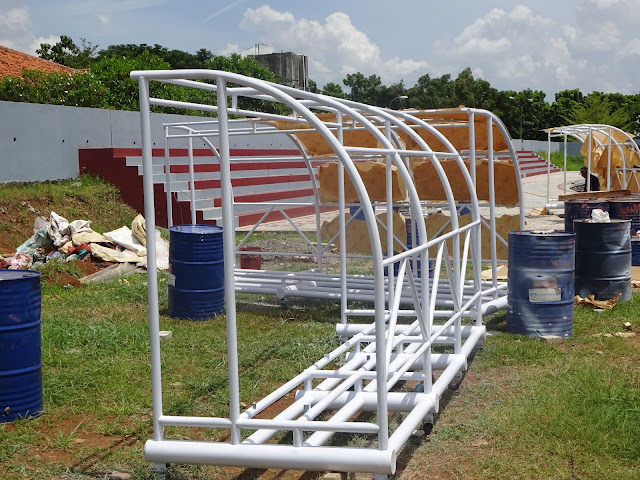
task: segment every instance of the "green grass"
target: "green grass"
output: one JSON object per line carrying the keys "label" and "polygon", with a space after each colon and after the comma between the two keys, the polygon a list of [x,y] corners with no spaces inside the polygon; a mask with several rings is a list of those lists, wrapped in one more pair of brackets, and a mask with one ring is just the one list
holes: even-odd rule
{"label": "green grass", "polygon": [[[427,469],[434,454],[455,450],[462,456],[473,455],[473,462],[447,465],[453,477],[481,479],[545,479],[549,478],[610,479],[635,479],[640,473],[640,356],[637,339],[593,336],[598,333],[623,331],[622,323],[630,320],[638,331],[639,296],[635,294],[632,302],[617,305],[612,311],[598,313],[583,307],[576,307],[574,313],[574,335],[559,345],[544,344],[539,339],[500,333],[489,337],[482,349],[478,351],[467,377],[442,413],[427,444],[420,444],[413,456],[426,459],[417,463]],[[504,331],[506,314],[500,313],[489,319],[489,330]]]}
{"label": "green grass", "polygon": [[[43,284],[42,333],[43,388],[46,413],[38,418],[0,425],[0,478],[60,478],[62,465],[66,465],[70,478],[93,478],[99,471],[99,479],[120,464],[138,473],[135,478],[148,478],[152,473],[142,454],[142,443],[152,435],[146,276],[138,274],[121,281],[69,289]],[[338,344],[334,334],[338,308],[334,302],[290,303],[289,308],[282,308],[275,299],[266,299],[253,295],[245,295],[240,299],[237,315],[239,346],[240,400],[248,404],[262,397],[305,368]],[[165,414],[228,416],[225,317],[221,315],[204,322],[181,321],[162,315],[160,328],[173,331],[173,338],[162,343],[162,359]],[[159,284],[161,314],[167,312],[166,276],[160,275]],[[198,467],[184,467],[184,478],[197,478]],[[93,455],[101,457],[90,465],[85,460]],[[181,435],[179,431],[168,429],[167,436]],[[99,445],[93,445],[91,437],[100,437]],[[62,461],[48,460],[51,454]],[[208,433],[215,438],[220,432]]]}
{"label": "green grass", "polygon": [[[628,480],[640,478],[640,339],[593,335],[624,331],[623,322],[631,321],[636,332],[640,331],[640,297],[635,293],[633,300],[601,313],[580,306],[574,309],[574,335],[559,345],[544,344],[537,339],[506,334],[505,313],[497,313],[485,319],[489,329],[497,331],[477,350],[460,388],[445,395],[430,439],[414,436],[399,454],[397,479],[434,478],[510,479],[599,479]],[[143,445],[152,436],[149,346],[146,276],[137,274],[122,280],[73,288],[43,282],[42,317],[42,353],[45,414],[37,418],[0,425],[0,479],[79,479],[107,478],[117,468],[131,471],[135,479],[154,479],[151,466],[144,460]],[[337,345],[334,333],[340,310],[336,303],[316,300],[288,300],[285,309],[272,296],[238,295],[237,315],[240,383],[240,401],[247,405],[273,391]],[[161,342],[164,414],[221,416],[228,415],[226,332],[224,314],[204,322],[181,321],[167,317],[166,275],[159,275],[160,329],[173,331],[173,339]],[[73,182],[25,186],[27,198],[16,185],[0,187],[0,206],[16,202],[7,192],[28,199],[52,188],[52,202],[63,201],[68,195],[55,189],[87,188],[80,204],[95,205],[91,196],[107,189],[87,178],[82,187],[70,187]],[[237,478],[241,471],[207,466],[172,465],[173,480]],[[185,438],[190,433],[201,439],[222,439],[227,432],[167,428],[168,438]],[[274,248],[295,240],[294,234],[259,234],[255,243],[270,242]],[[53,262],[42,269],[46,278],[60,273],[76,276],[71,265]],[[369,273],[369,259],[350,264],[350,273]],[[349,442],[368,444],[371,438],[351,438]],[[282,478],[301,477],[284,472]],[[301,268],[308,263],[289,262]]]}
{"label": "green grass", "polygon": [[[584,166],[584,157],[580,156],[567,156],[566,171],[579,171],[582,166]],[[551,163],[561,169],[564,169],[564,152],[562,151],[551,152]],[[547,160],[548,156],[546,151],[540,151],[535,153],[543,158]]]}
{"label": "green grass", "polygon": [[48,220],[51,210],[71,221],[81,219],[92,221],[91,227],[97,232],[102,233],[130,224],[137,213],[131,208],[123,204],[117,188],[89,175],[81,175],[77,178],[67,180],[44,182],[0,184],[0,247],[12,251],[31,236],[34,220],[41,215]]}

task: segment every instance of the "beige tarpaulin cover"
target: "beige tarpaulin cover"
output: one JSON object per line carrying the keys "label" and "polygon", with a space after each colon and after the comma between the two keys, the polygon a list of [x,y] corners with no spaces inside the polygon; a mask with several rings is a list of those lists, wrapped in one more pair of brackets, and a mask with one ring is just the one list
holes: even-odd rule
{"label": "beige tarpaulin cover", "polygon": [[[496,231],[499,236],[507,240],[509,231],[520,230],[520,219],[519,215],[503,215],[496,218]],[[439,232],[441,228],[451,220],[450,216],[440,213],[436,213],[425,218],[425,223],[427,231],[427,238],[432,239]],[[481,230],[481,251],[483,260],[492,258],[490,232],[484,226]],[[501,260],[508,260],[508,247],[498,239],[496,243],[497,258]],[[471,214],[458,216],[459,225],[464,226],[469,224],[471,220]],[[451,224],[449,223],[440,234],[451,232]],[[452,242],[449,238],[447,245],[450,254],[452,254]],[[464,242],[461,237],[460,245],[462,249]],[[436,254],[435,250],[428,253],[432,256]],[[488,224],[490,220],[482,217]]]}
{"label": "beige tarpaulin cover", "polygon": [[[495,204],[510,206],[518,204],[518,191],[514,168],[511,161],[494,161],[494,178]],[[444,189],[431,162],[412,162],[414,181],[420,200],[435,201],[445,201]],[[470,201],[470,194],[469,189],[458,164],[454,159],[445,159],[440,162],[445,172],[452,189],[456,202]],[[476,193],[479,201],[489,201],[488,159],[476,160]],[[465,165],[469,170],[469,161],[465,161]]]}
{"label": "beige tarpaulin cover", "polygon": [[[462,110],[445,110],[447,111],[423,112],[411,111],[411,115],[435,126],[447,125],[438,131],[449,140],[457,150],[466,150],[470,149],[469,136],[469,128],[466,124],[470,116]],[[280,130],[311,129],[307,132],[300,132],[293,134],[302,145],[306,153],[311,156],[318,157],[335,155],[333,151],[324,138],[306,122],[288,121],[268,121],[269,124],[274,125]],[[348,128],[343,128],[343,144],[349,146],[371,148],[380,148],[379,143],[373,135],[361,127],[350,131],[347,125],[351,119],[345,116],[342,123]],[[487,118],[477,114],[474,118],[475,136],[475,149],[481,151],[488,151],[487,126]],[[425,140],[433,151],[449,151],[436,136],[421,127],[414,130]],[[493,145],[494,151],[504,151],[508,149],[507,141],[494,123],[493,126]],[[400,130],[395,130],[404,144],[400,146],[412,150],[420,149],[415,142],[405,133]],[[330,113],[316,114],[320,120],[327,122],[336,122],[336,115]]]}
{"label": "beige tarpaulin cover", "polygon": [[[443,111],[410,113],[414,116],[436,127],[440,133],[446,137],[458,151],[470,149],[468,120],[470,115],[462,110],[456,111]],[[488,134],[487,118],[480,115],[474,115],[475,147],[476,151],[488,151]],[[422,128],[415,130],[434,151],[449,151],[436,136]],[[494,123],[492,128],[493,136],[493,151],[504,151],[508,149],[507,140]],[[407,148],[411,150],[419,149],[417,145],[406,133],[399,131],[399,135],[406,144]],[[438,128],[438,125],[448,125],[444,128]]]}
{"label": "beige tarpaulin cover", "polygon": [[[331,156],[335,153],[324,138],[307,123],[280,121],[272,121],[267,123],[275,125],[280,130],[310,129],[310,132],[298,132],[293,135],[301,144],[308,155],[315,157]],[[361,128],[357,129],[353,129],[343,128],[343,144],[349,146],[354,146],[370,148],[379,148],[380,146],[378,142],[370,132]],[[319,119],[325,122],[336,122],[337,119],[335,114],[328,113],[316,114]],[[348,123],[351,119],[345,116],[343,119],[344,124]],[[333,131],[334,137],[337,132]]]}
{"label": "beige tarpaulin cover", "polygon": [[128,263],[137,263],[142,259],[134,252],[129,250],[119,251],[115,249],[106,247],[92,242],[90,245],[90,250],[92,255],[104,261],[107,261],[121,263],[127,262]]}
{"label": "beige tarpaulin cover", "polygon": [[[575,135],[584,141],[580,153],[584,157],[585,167],[589,158],[589,149],[591,152],[591,162],[590,169],[592,173],[598,175],[601,187],[606,188],[607,176],[607,168],[609,160],[609,132],[605,132],[592,130],[590,142],[588,133],[580,133]],[[623,154],[626,161],[626,167],[640,166],[640,159],[636,151],[632,147],[624,145],[617,146],[615,143],[624,143],[635,136],[631,134],[626,134],[617,130],[611,130],[611,140],[612,138],[610,171],[613,173],[614,169],[623,167]],[[621,184],[616,175],[612,175],[612,182],[611,189],[618,189],[622,188]],[[633,191],[638,191],[637,189],[629,188]]]}
{"label": "beige tarpaulin cover", "polygon": [[142,245],[146,247],[146,223],[144,217],[139,213],[132,222],[131,227],[133,234]]}
{"label": "beige tarpaulin cover", "polygon": [[[386,202],[386,164],[372,161],[354,162],[354,163],[369,195],[371,201],[377,201]],[[338,192],[338,162],[328,162],[318,167],[320,203],[330,203],[339,201]],[[404,201],[406,196],[406,187],[399,174],[397,167],[391,166],[392,197],[392,201]],[[345,172],[344,184],[345,202],[358,202],[359,198],[349,177]]]}
{"label": "beige tarpaulin cover", "polygon": [[[371,254],[371,248],[368,230],[366,222],[355,218],[346,226],[346,252],[350,253]],[[404,216],[394,211],[393,216],[393,231],[395,236],[399,239],[405,240],[407,236],[406,226]],[[324,222],[321,228],[322,238],[327,241],[334,237],[339,230],[339,216],[337,216],[329,222]],[[382,225],[376,221],[383,251],[387,253],[387,234],[386,225],[387,213],[385,212],[377,215],[377,218],[382,221]],[[397,240],[394,240],[394,251],[399,252],[405,250]],[[338,235],[334,243],[339,250],[340,248],[340,240]],[[345,215],[345,222],[351,217],[347,212]]]}

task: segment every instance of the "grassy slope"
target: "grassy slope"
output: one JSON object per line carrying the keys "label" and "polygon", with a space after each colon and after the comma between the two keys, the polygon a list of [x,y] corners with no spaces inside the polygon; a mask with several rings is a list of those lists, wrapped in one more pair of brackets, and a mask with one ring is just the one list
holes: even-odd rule
{"label": "grassy slope", "polygon": [[[574,336],[560,345],[546,345],[535,339],[501,333],[489,337],[472,362],[460,389],[451,393],[428,441],[416,436],[400,454],[397,478],[551,479],[632,479],[640,477],[640,342],[638,338],[594,337],[595,333],[621,332],[624,321],[631,321],[635,330],[640,330],[640,298],[636,295],[631,303],[617,305],[613,311],[596,313],[580,306],[575,309]],[[116,468],[129,469],[135,478],[154,478],[149,464],[143,459],[142,446],[152,434],[145,275],[136,275],[125,280],[73,289],[43,285],[42,337],[43,379],[46,414],[36,419],[0,425],[0,478],[49,478],[78,479],[103,478]],[[271,298],[244,297],[237,310],[240,343],[241,399],[247,405],[295,375],[336,344],[333,334],[339,311],[334,303],[305,301],[284,310]],[[226,357],[224,316],[207,322],[185,322],[166,317],[166,277],[160,276],[161,329],[173,331],[173,338],[162,345],[165,414],[226,414]],[[68,199],[83,197],[79,204],[100,207],[105,190],[118,198],[109,187],[83,179],[86,188],[95,188],[99,200],[86,193],[52,193],[47,207],[70,218],[86,218],[112,229],[127,222],[120,219],[109,225],[96,211],[105,216],[134,215],[116,204],[101,210],[82,210]],[[8,198],[4,186],[0,191],[2,207],[20,211],[22,201],[31,201],[47,188],[72,190],[71,182],[16,187]],[[173,466],[174,478],[183,479],[232,479],[243,470],[193,466]],[[489,329],[504,331],[504,313],[489,319]],[[289,473],[274,472],[260,478],[300,478]],[[195,432],[199,438],[217,438],[219,432]],[[184,432],[169,428],[167,435],[178,439]],[[22,223],[30,230],[33,212]],[[258,477],[259,471],[244,478]]]}
{"label": "grassy slope", "polygon": [[53,182],[37,182],[25,184],[0,184],[0,249],[7,253],[12,252],[33,234],[32,228],[36,218],[41,215],[48,220],[51,210],[71,221],[79,219],[92,221],[91,227],[101,233],[130,224],[137,213],[132,209],[121,202],[119,191],[113,186],[105,183],[94,177],[83,175],[76,179]]}

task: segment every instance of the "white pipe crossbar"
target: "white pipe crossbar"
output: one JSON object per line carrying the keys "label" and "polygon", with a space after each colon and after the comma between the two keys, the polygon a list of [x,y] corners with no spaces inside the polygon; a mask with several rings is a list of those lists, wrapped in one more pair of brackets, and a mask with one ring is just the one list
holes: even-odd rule
{"label": "white pipe crossbar", "polygon": [[[447,388],[461,378],[473,349],[482,343],[485,335],[482,315],[506,306],[505,284],[481,279],[480,229],[489,228],[494,272],[497,244],[506,241],[498,236],[495,223],[493,128],[508,139],[505,127],[490,111],[463,108],[446,110],[465,118],[454,122],[428,119],[429,112],[399,112],[306,92],[227,72],[206,70],[133,71],[130,78],[139,81],[145,203],[149,251],[148,284],[154,435],[145,445],[145,457],[161,475],[167,463],[187,463],[242,467],[367,472],[383,476],[395,473],[397,455],[415,429],[431,421]],[[218,116],[211,120],[164,124],[168,204],[171,197],[169,152],[172,140],[188,140],[189,196],[195,223],[195,165],[193,138],[203,141],[212,151],[211,161],[219,164],[223,236],[228,376],[229,380],[228,417],[198,417],[174,415],[163,408],[158,303],[154,240],[153,167],[150,130],[150,105],[204,111]],[[249,408],[240,408],[238,346],[243,340],[236,327],[236,293],[269,293],[283,299],[290,297],[338,299],[340,303],[339,333],[343,343]],[[297,148],[310,176],[313,202],[295,201],[287,206],[315,206],[317,234],[313,242],[277,202],[259,203],[260,211],[268,211],[238,245],[235,240],[235,215],[250,202],[235,202],[230,165],[250,159],[230,157],[230,137],[284,134]],[[276,209],[293,225],[317,260],[317,267],[304,273],[235,269],[236,254],[270,213]],[[330,254],[320,235],[321,206],[338,207],[340,227],[335,239],[346,245],[346,208],[357,206],[366,223],[370,254]],[[449,230],[428,238],[424,214],[430,207],[421,200],[409,167],[411,157],[430,163],[435,171],[432,181],[440,184],[445,198],[433,204],[450,211]],[[314,133],[331,151],[321,159],[338,162],[338,201],[321,205],[316,170],[318,163],[298,135]],[[476,189],[476,121],[487,121],[489,140],[490,221],[483,226]],[[160,82],[216,92],[215,106],[149,96],[149,82]],[[385,189],[374,205],[355,163],[371,159],[385,163]],[[229,442],[208,442],[167,438],[164,427],[224,429],[228,434]],[[471,221],[463,226],[459,221],[455,194],[442,162],[453,164],[467,193]],[[384,210],[387,225],[391,225],[396,207],[404,208],[412,220],[411,243],[399,237],[375,215]],[[469,129],[470,167],[442,131],[451,127]],[[289,116],[263,111],[251,112],[238,107],[241,97],[277,103],[293,113]],[[370,448],[356,448],[343,444],[326,446],[336,433],[366,435]],[[371,275],[348,275],[347,262],[364,257],[372,261]],[[392,176],[397,175],[406,188],[404,200],[393,199]],[[325,264],[334,258],[340,258],[339,274],[326,273]],[[291,432],[290,440],[267,445],[277,432]],[[347,180],[351,182],[358,201],[345,201]],[[351,133],[370,137],[367,144],[350,143]],[[268,123],[276,121],[293,125],[293,130],[279,130]],[[357,421],[358,412],[373,412],[372,421]],[[508,147],[519,182],[518,164],[510,141]],[[389,425],[389,411],[401,416],[396,427]],[[437,138],[441,150],[435,151],[424,138]],[[250,115],[252,124],[228,117],[232,115]],[[432,279],[426,274],[430,260],[436,260]],[[348,321],[367,317],[372,323],[365,325]],[[331,114],[326,118],[315,114],[310,108]],[[352,306],[352,300],[368,302],[368,306]],[[261,252],[286,257],[291,252]],[[269,408],[279,412],[263,419]],[[437,343],[444,353],[431,353]],[[387,248],[383,250],[381,239],[385,237]],[[412,388],[422,385],[424,394]],[[521,228],[525,219],[520,207]],[[403,251],[393,249],[397,241]],[[286,406],[278,407],[287,395]]]}

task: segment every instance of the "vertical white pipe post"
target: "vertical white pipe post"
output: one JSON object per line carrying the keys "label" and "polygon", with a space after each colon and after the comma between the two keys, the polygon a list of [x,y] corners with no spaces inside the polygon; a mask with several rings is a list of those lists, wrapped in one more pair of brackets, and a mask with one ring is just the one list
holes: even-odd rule
{"label": "vertical white pipe post", "polygon": [[591,163],[592,151],[591,153],[592,137],[592,131],[591,126],[589,126],[588,133],[588,158],[587,173],[587,177],[585,181],[585,187],[586,185],[585,191],[587,192],[591,192],[590,187]]}
{"label": "vertical white pipe post", "polygon": [[227,90],[226,81],[221,77],[217,77],[217,99],[219,124],[221,193],[222,199],[223,243],[224,266],[227,345],[230,419],[232,423],[231,432],[231,444],[236,445],[240,443],[240,431],[236,423],[240,414],[238,363],[236,313],[234,275],[235,253],[235,223],[233,203],[233,190],[231,185],[229,137],[227,103]]}
{"label": "vertical white pipe post", "polygon": [[547,175],[546,198],[546,206],[550,205],[550,174],[551,166],[550,168],[551,162],[551,131],[547,131],[548,140],[547,155]]}
{"label": "vertical white pipe post", "polygon": [[165,165],[165,179],[167,203],[167,228],[173,227],[172,206],[171,178],[170,170],[171,166],[169,145],[168,144],[169,127],[164,125],[164,137]]}
{"label": "vertical white pipe post", "polygon": [[[386,174],[386,188],[387,210],[386,214],[387,224],[386,234],[387,240],[387,254],[389,257],[393,256],[393,249],[394,243],[393,232],[393,209],[392,176],[392,165],[391,154],[385,154]],[[389,304],[391,304],[394,295],[395,285],[393,280],[394,276],[395,264],[387,267]],[[391,126],[389,120],[385,119],[385,133],[387,138],[391,143]],[[389,335],[392,335],[391,331],[389,331]]]}
{"label": "vertical white pipe post", "polygon": [[469,157],[470,165],[469,169],[473,185],[476,186],[476,163],[475,140],[475,119],[474,112],[470,110],[468,119],[469,123],[469,150],[470,152]]}
{"label": "vertical white pipe post", "polygon": [[[608,151],[607,172],[607,191],[610,191],[611,187],[611,180],[610,176],[611,166],[611,157],[612,153],[611,148],[611,140],[612,130],[610,126],[608,130],[609,135],[608,142]],[[625,173],[626,171],[626,165],[622,165],[625,167]],[[626,189],[626,184],[625,187]]]}
{"label": "vertical white pipe post", "polygon": [[193,153],[193,142],[192,133],[190,130],[188,141],[188,148],[189,170],[190,192],[190,202],[191,224],[194,225],[196,224],[196,210],[195,187],[194,162]]}
{"label": "vertical white pipe post", "polygon": [[[340,255],[340,262],[341,312],[340,324],[347,324],[347,319],[346,311],[347,309],[347,282],[346,238],[345,206],[344,169],[344,165],[338,160],[338,187],[339,219]],[[338,125],[337,133],[337,138],[341,145],[343,144],[343,122],[342,113],[338,111],[336,117],[336,121]]]}
{"label": "vertical white pipe post", "polygon": [[158,290],[156,260],[154,196],[152,150],[149,99],[149,80],[143,77],[139,77],[139,91],[141,122],[143,169],[143,183],[145,222],[147,246],[147,257],[148,261],[147,270],[150,343],[150,350],[153,412],[153,440],[160,441],[163,437],[163,429],[159,422],[162,412],[161,360],[160,353]]}
{"label": "vertical white pipe post", "polygon": [[488,152],[489,160],[488,170],[489,190],[490,215],[491,235],[491,258],[493,276],[492,274],[492,286],[494,289],[493,298],[498,299],[497,282],[497,244],[496,246],[497,235],[495,219],[495,183],[494,160],[493,137],[493,123],[491,117],[487,117]]}
{"label": "vertical white pipe post", "polygon": [[567,194],[567,136],[568,135],[564,134],[564,161],[563,166],[564,176],[563,193]]}

